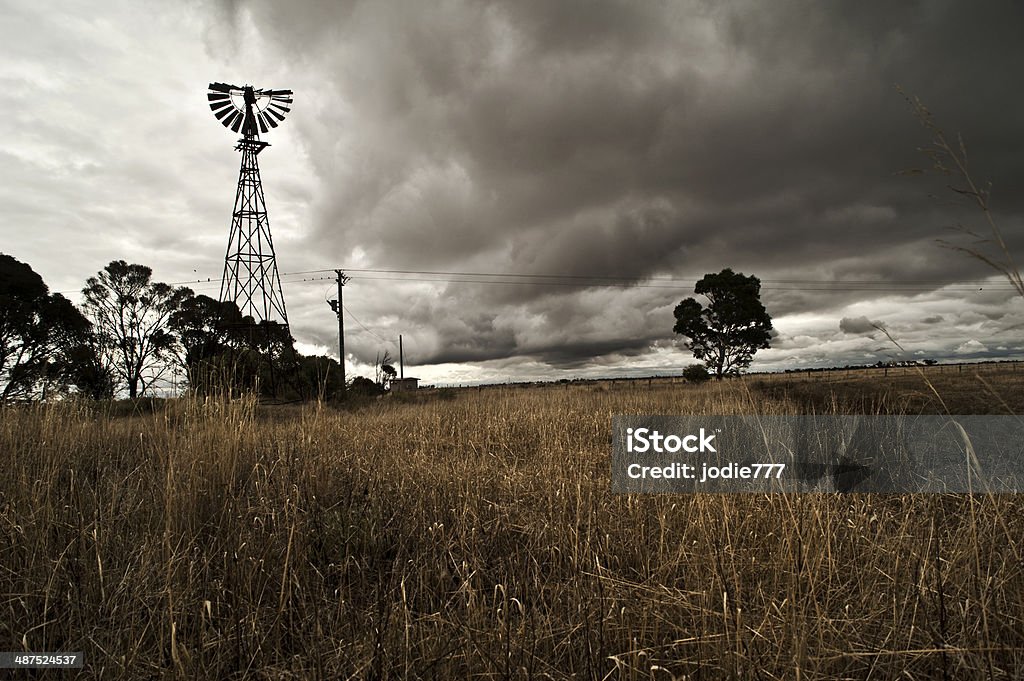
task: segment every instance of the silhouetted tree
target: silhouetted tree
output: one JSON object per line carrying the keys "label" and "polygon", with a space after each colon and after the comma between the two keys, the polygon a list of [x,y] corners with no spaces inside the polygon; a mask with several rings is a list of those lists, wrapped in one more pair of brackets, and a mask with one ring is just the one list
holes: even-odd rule
{"label": "silhouetted tree", "polygon": [[243,316],[234,301],[219,301],[204,295],[195,295],[190,289],[183,289],[182,298],[170,318],[169,327],[177,336],[176,357],[178,365],[184,369],[190,389],[200,392],[227,390],[233,393],[257,391],[266,396],[303,399],[318,394],[323,385],[314,376],[323,367],[311,368],[294,349],[294,340],[285,326],[268,322],[256,323],[252,317]]}
{"label": "silhouetted tree", "polygon": [[76,388],[78,393],[91,399],[112,399],[116,391],[117,382],[110,368],[103,359],[94,337],[90,334],[89,342],[81,346],[70,348],[67,352],[66,364],[67,378],[68,382]]}
{"label": "silhouetted tree", "polygon": [[59,293],[51,294],[40,276],[28,265],[8,255],[0,254],[0,398],[4,401],[40,397],[49,389],[62,391],[77,383],[76,364],[89,359],[90,324],[74,305]]}
{"label": "silhouetted tree", "polygon": [[238,376],[239,349],[241,345],[240,330],[243,326],[241,312],[233,301],[222,302],[205,295],[195,295],[191,289],[184,288],[180,302],[170,317],[168,328],[177,335],[177,363],[184,369],[190,389],[205,392],[219,386],[224,387],[225,381],[234,383]]}
{"label": "silhouetted tree", "polygon": [[707,274],[696,285],[695,292],[704,296],[711,302],[706,308],[692,298],[685,299],[675,308],[674,315],[676,319],[674,331],[688,338],[687,346],[698,360],[702,360],[718,379],[747,367],[758,349],[769,348],[772,328],[771,319],[760,300],[760,280],[754,276],[744,276],[727,268],[716,274]]}
{"label": "silhouetted tree", "polygon": [[302,394],[314,397],[321,400],[330,399],[341,391],[341,368],[337,360],[327,356],[304,356],[298,355],[299,370],[298,375]]}
{"label": "silhouetted tree", "polygon": [[91,277],[83,291],[85,302],[84,308],[93,321],[95,333],[105,362],[133,399],[144,395],[147,389],[165,373],[174,358],[174,347],[177,339],[169,327],[170,318],[187,295],[186,290],[151,281],[152,271],[149,267],[118,260],[110,263],[95,277]]}

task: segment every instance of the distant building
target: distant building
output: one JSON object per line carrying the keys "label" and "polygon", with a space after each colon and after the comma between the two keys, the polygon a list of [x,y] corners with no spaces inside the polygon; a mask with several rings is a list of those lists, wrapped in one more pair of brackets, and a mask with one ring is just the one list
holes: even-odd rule
{"label": "distant building", "polygon": [[390,388],[392,392],[414,391],[418,389],[418,383],[419,379],[414,377],[408,377],[404,378],[395,378],[390,381]]}

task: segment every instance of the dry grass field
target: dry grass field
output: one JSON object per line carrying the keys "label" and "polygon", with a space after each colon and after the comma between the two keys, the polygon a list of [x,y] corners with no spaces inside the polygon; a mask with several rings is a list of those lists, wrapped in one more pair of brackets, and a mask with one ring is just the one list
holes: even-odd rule
{"label": "dry grass field", "polygon": [[[934,390],[920,376],[759,377],[695,386],[668,382],[464,390],[385,399],[342,410],[329,406],[261,407],[250,401],[176,400],[146,414],[127,416],[69,403],[0,411],[0,448],[8,459],[0,471],[0,650],[84,650],[83,678],[335,679],[482,678],[507,679],[1012,679],[1024,676],[1024,503],[1017,497],[805,495],[613,495],[609,490],[610,423],[612,414],[861,413],[1024,413],[1024,372],[929,373]],[[22,678],[74,678],[77,672],[24,672]]]}

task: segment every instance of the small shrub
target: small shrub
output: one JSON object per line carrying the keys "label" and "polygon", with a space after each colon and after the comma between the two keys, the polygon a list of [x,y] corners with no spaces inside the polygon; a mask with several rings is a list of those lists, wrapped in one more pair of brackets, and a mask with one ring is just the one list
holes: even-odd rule
{"label": "small shrub", "polygon": [[689,382],[698,383],[702,383],[710,379],[710,375],[706,367],[700,364],[693,364],[686,367],[682,373],[682,377]]}
{"label": "small shrub", "polygon": [[355,376],[348,385],[347,391],[349,395],[358,396],[375,396],[383,394],[384,390],[381,385],[368,378],[360,376]]}

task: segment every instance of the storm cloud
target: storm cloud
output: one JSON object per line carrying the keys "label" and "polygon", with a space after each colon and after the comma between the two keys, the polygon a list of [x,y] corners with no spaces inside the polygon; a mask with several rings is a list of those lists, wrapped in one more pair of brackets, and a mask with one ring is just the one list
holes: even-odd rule
{"label": "storm cloud", "polygon": [[[191,97],[202,105],[204,79],[246,81],[296,90],[294,112],[261,159],[280,265],[286,273],[349,268],[350,362],[364,366],[401,334],[417,371],[438,381],[498,377],[675,370],[693,360],[672,333],[672,309],[702,275],[726,267],[762,278],[763,298],[780,334],[754,365],[765,368],[864,361],[885,353],[855,335],[882,323],[910,351],[941,357],[1015,355],[1023,344],[1006,330],[1022,320],[1021,304],[982,262],[936,244],[953,223],[977,224],[977,212],[928,197],[943,192],[949,178],[897,174],[928,163],[915,149],[929,140],[895,86],[921,97],[945,127],[963,133],[980,180],[993,179],[995,216],[1014,253],[1022,246],[1021,98],[1008,79],[1024,70],[1023,9],[1014,3],[583,2],[237,2],[190,4],[188,26],[214,73],[198,74]],[[151,240],[168,254],[206,252],[198,266],[177,255],[164,259],[168,280],[213,272],[227,229],[213,207],[230,201],[234,158],[187,134],[175,144],[221,173],[201,183],[131,172],[138,185],[176,187],[182,202],[199,207],[207,236],[190,244],[167,224],[142,237],[123,231],[103,252],[133,237]],[[297,339],[324,352],[334,347],[333,322],[323,302],[331,284],[286,276],[285,292]],[[22,223],[47,218],[41,196],[16,203]],[[114,34],[137,21],[119,5],[109,10]],[[145,73],[85,73],[82,79],[143,79]],[[429,275],[422,272],[500,273],[517,278]],[[180,106],[178,117],[209,115]],[[86,136],[74,143],[88,159]],[[357,271],[406,269],[410,274]]]}
{"label": "storm cloud", "polygon": [[864,316],[855,318],[845,317],[840,320],[839,328],[844,334],[859,335],[866,334],[870,335],[884,328],[883,324],[879,321],[873,321]]}

